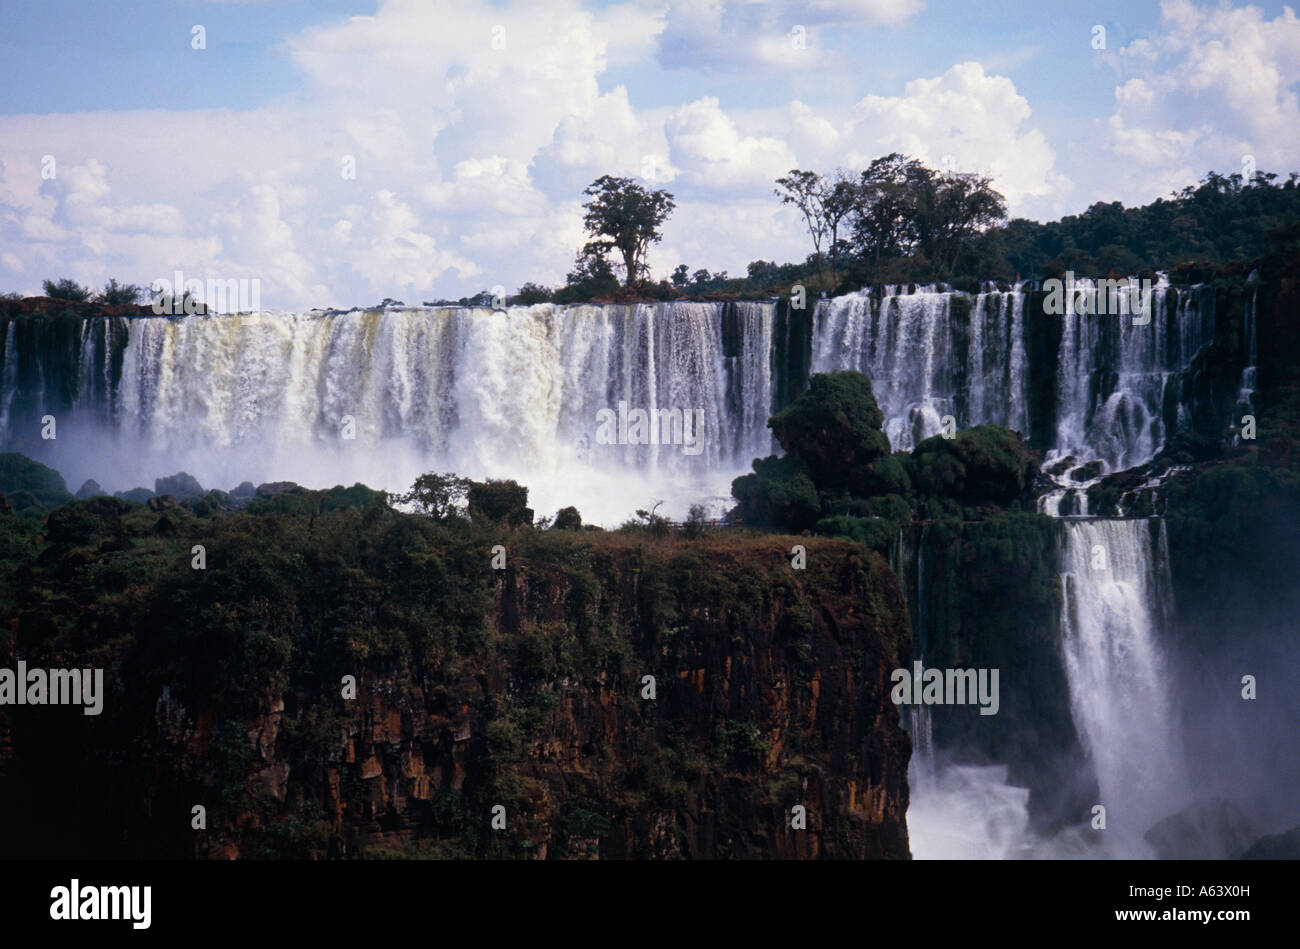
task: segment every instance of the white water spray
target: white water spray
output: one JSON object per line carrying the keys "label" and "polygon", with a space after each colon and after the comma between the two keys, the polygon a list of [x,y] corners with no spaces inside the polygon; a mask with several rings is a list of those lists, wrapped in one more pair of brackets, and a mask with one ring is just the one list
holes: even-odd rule
{"label": "white water spray", "polygon": [[1159,632],[1169,616],[1171,599],[1164,525],[1160,519],[1092,519],[1066,521],[1061,572],[1064,598],[1061,615],[1062,646],[1074,720],[1099,781],[1100,803],[1106,808],[1107,829],[1102,831],[1107,850],[1117,856],[1138,857],[1151,855],[1141,835],[1155,822],[1179,808],[1187,794],[1187,781],[1172,719],[1168,668],[1159,645]]}

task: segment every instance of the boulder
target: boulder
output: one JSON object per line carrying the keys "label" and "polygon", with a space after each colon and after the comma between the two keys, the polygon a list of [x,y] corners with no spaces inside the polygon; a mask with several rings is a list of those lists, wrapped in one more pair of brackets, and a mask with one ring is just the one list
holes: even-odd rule
{"label": "boulder", "polygon": [[182,499],[201,496],[205,493],[198,481],[192,476],[184,472],[180,472],[172,476],[155,479],[155,495],[168,495]]}
{"label": "boulder", "polygon": [[299,485],[293,482],[287,481],[279,482],[263,483],[256,488],[256,495],[258,498],[269,499],[285,493],[299,489]]}
{"label": "boulder", "polygon": [[89,498],[108,495],[94,479],[87,479],[76,493],[75,498],[84,500]]}

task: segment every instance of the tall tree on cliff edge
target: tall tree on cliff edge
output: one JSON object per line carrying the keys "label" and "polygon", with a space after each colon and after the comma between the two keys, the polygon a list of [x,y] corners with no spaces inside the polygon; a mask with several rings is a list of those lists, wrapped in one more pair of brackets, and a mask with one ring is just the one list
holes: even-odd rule
{"label": "tall tree on cliff edge", "polygon": [[646,272],[645,255],[650,245],[662,239],[659,228],[675,207],[672,194],[662,190],[649,191],[630,179],[606,175],[597,179],[583,192],[594,199],[585,204],[584,226],[592,238],[583,248],[582,257],[603,259],[606,253],[613,250],[621,256],[626,273],[625,286],[631,286],[638,282]]}

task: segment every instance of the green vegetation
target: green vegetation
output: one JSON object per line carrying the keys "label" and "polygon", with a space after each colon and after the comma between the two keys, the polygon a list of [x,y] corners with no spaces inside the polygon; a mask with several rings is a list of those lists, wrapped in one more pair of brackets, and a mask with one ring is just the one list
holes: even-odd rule
{"label": "green vegetation", "polygon": [[502,524],[509,527],[517,527],[532,524],[533,511],[527,507],[528,489],[511,480],[490,480],[484,483],[470,482],[466,495],[468,514],[472,520],[484,520]]}
{"label": "green vegetation", "polygon": [[1039,468],[1022,439],[1015,433],[995,425],[982,425],[956,433],[952,438],[934,436],[921,442],[913,452],[911,468],[918,492],[931,496],[950,496],[969,504],[992,503],[1002,505],[1010,503],[1023,493]]}
{"label": "green vegetation", "polygon": [[556,515],[553,523],[551,527],[558,530],[579,530],[583,527],[581,516],[578,510],[574,506],[569,506],[559,510]]}
{"label": "green vegetation", "polygon": [[41,514],[72,499],[71,495],[63,478],[58,472],[21,454],[12,452],[0,454],[0,493],[6,497],[17,513]]}
{"label": "green vegetation", "polygon": [[137,304],[145,292],[143,288],[133,284],[120,284],[115,278],[110,280],[96,298],[97,302],[113,305],[122,304]]}
{"label": "green vegetation", "polygon": [[[527,496],[523,486],[429,474],[405,495],[420,513],[395,511],[384,494],[359,485],[320,491],[291,488],[236,508],[218,491],[161,511],[108,496],[62,503],[37,521],[0,509],[0,653],[38,665],[106,667],[111,696],[104,716],[14,716],[1,709],[0,799],[23,818],[5,845],[13,852],[152,856],[361,857],[788,855],[788,840],[753,837],[755,819],[779,828],[792,789],[814,776],[825,812],[848,829],[826,852],[856,857],[906,854],[900,813],[906,741],[879,693],[830,684],[880,681],[909,648],[899,591],[879,557],[830,541],[808,542],[816,569],[790,574],[787,539],[706,530],[702,510],[677,529],[653,513],[625,532],[582,531],[576,509],[562,510],[560,530],[538,530],[520,518]],[[866,815],[859,797],[870,773],[890,782],[887,817]],[[189,809],[196,800],[208,807],[209,834],[189,833]],[[508,808],[508,833],[490,833],[485,816],[496,803]],[[6,470],[29,484],[46,469],[5,458]],[[48,830],[76,815],[79,839],[53,841]],[[492,568],[492,547],[508,546],[508,569]],[[787,689],[771,690],[772,670],[789,667]],[[647,672],[658,679],[654,700],[641,698]],[[22,787],[49,789],[38,801],[22,797]],[[357,680],[355,700],[343,691],[346,675]],[[205,569],[194,568],[195,546],[204,547]],[[87,786],[113,788],[112,795],[86,795]]]}
{"label": "green vegetation", "polygon": [[43,281],[43,288],[45,296],[55,299],[67,300],[77,302],[85,302],[91,299],[92,292],[89,288],[78,284],[70,278],[62,278],[57,281],[47,279]]}
{"label": "green vegetation", "polygon": [[[604,175],[588,187],[585,223],[591,238],[579,252],[563,287],[551,288],[527,281],[505,302],[522,305],[606,300],[765,297],[786,293],[793,284],[835,295],[873,284],[947,282],[960,289],[974,289],[982,281],[1059,277],[1068,269],[1080,276],[1125,276],[1161,270],[1203,281],[1222,271],[1245,273],[1259,265],[1267,276],[1280,276],[1300,247],[1300,173],[1257,172],[1251,180],[1210,171],[1199,183],[1139,207],[1125,207],[1119,202],[1099,202],[1080,213],[1045,224],[1021,218],[1005,220],[1005,202],[985,175],[937,171],[905,155],[893,153],[874,159],[866,169],[850,174],[793,169],[777,181],[777,196],[801,212],[814,246],[806,260],[783,263],[756,258],[741,277],[680,264],[666,277],[654,282],[645,268],[645,250],[660,239],[660,227],[674,207],[671,193],[648,190],[629,179]],[[76,301],[91,300],[91,290],[65,278],[44,283],[47,296]],[[97,297],[104,302],[137,302],[140,289],[111,281]],[[456,301],[435,301],[436,305],[489,306],[493,297],[487,290]],[[202,301],[193,300],[176,307],[181,312],[205,312]]]}
{"label": "green vegetation", "polygon": [[864,468],[890,452],[889,442],[881,429],[884,417],[875,400],[869,379],[861,373],[849,371],[815,375],[810,380],[808,389],[768,421],[783,449],[804,462],[814,483],[820,488],[838,487],[857,477]]}
{"label": "green vegetation", "polygon": [[621,260],[627,286],[641,283],[646,272],[645,255],[649,246],[663,238],[659,229],[675,206],[672,194],[662,190],[647,190],[631,179],[604,175],[596,180],[583,192],[593,199],[582,206],[586,209],[583,224],[591,238],[579,253],[579,267],[589,261],[593,267],[601,263],[607,271],[606,255],[613,251]]}
{"label": "green vegetation", "polygon": [[951,439],[939,435],[921,442],[912,453],[889,453],[889,443],[881,428],[883,417],[866,376],[854,371],[813,375],[808,388],[768,421],[787,455],[754,460],[754,473],[734,480],[732,488],[739,518],[745,523],[796,531],[810,530],[861,542],[885,552],[904,522],[943,515],[976,519],[1029,505],[1028,491],[1039,467],[1018,433],[995,426],[981,426],[957,433]]}

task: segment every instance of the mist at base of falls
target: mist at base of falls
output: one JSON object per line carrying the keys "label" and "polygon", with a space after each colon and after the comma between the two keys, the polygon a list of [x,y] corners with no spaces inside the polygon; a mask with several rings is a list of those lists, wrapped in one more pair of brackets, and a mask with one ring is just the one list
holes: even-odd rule
{"label": "mist at base of falls", "polygon": [[[543,466],[522,456],[486,465],[471,452],[448,451],[434,457],[405,439],[387,439],[368,444],[351,443],[236,446],[219,451],[199,446],[180,448],[159,447],[144,439],[111,435],[95,428],[61,424],[56,439],[28,449],[28,455],[60,472],[73,492],[89,478],[110,494],[142,486],[152,491],[155,479],[183,471],[194,476],[205,490],[230,491],[243,482],[290,481],[314,490],[359,483],[378,490],[405,492],[419,475],[430,471],[451,472],[477,480],[512,479],[529,488],[529,505],[538,517],[549,516],[565,506],[576,506],[586,523],[615,528],[632,516],[636,508],[648,509],[662,501],[657,513],[675,520],[683,520],[692,504],[703,504],[708,517],[721,517],[731,506],[731,480],[747,472],[747,465],[685,472],[666,461],[661,469],[626,467],[616,457],[630,446],[595,446],[589,451],[609,453],[609,463],[579,456],[578,449]],[[681,452],[680,446],[661,446],[663,451]]]}
{"label": "mist at base of falls", "polygon": [[[1192,648],[1178,629],[1172,594],[1165,523],[1159,518],[1071,518],[1060,521],[1060,655],[1068,684],[1070,712],[1081,743],[1081,756],[1064,781],[1080,794],[1059,794],[1060,799],[1086,801],[1049,821],[1031,821],[1030,790],[1011,783],[1007,764],[972,764],[969,749],[935,747],[930,709],[906,709],[902,720],[913,738],[908,825],[913,856],[922,859],[1233,859],[1263,836],[1284,832],[1300,820],[1293,790],[1300,778],[1293,727],[1300,717],[1296,649],[1280,636],[1259,636],[1240,629],[1236,640]],[[1257,673],[1270,682],[1271,695],[1243,700],[1242,673]],[[1104,827],[1094,827],[1096,805],[1104,806]],[[948,714],[976,713],[973,708],[956,708]]]}
{"label": "mist at base of falls", "polygon": [[1030,789],[1009,783],[1007,765],[977,765],[956,763],[941,755],[934,772],[921,778],[909,770],[910,803],[906,821],[914,859],[998,860],[1010,859],[1154,859],[1155,851],[1141,839],[1119,839],[1082,822],[1051,832],[1034,831],[1029,812]]}

